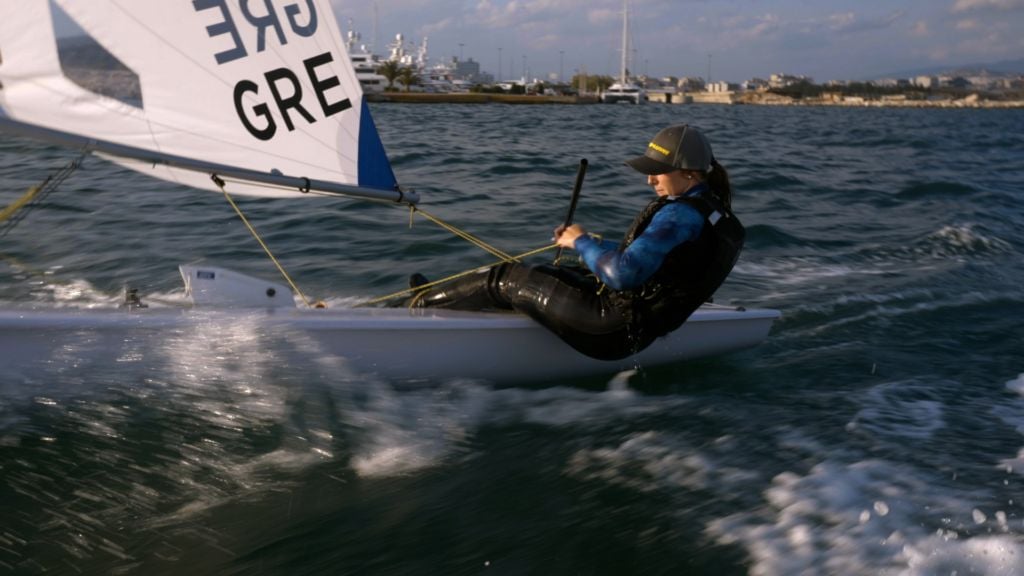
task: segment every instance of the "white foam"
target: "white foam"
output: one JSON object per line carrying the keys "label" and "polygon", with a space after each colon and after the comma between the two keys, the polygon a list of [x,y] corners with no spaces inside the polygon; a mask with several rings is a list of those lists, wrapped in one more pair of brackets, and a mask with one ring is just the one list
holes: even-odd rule
{"label": "white foam", "polygon": [[566,474],[586,480],[597,480],[642,492],[714,489],[729,493],[746,490],[754,482],[764,482],[757,470],[721,464],[711,455],[720,451],[732,453],[739,449],[733,437],[720,437],[711,448],[711,452],[704,452],[690,442],[685,435],[668,434],[663,432],[648,431],[629,435],[617,445],[609,447],[582,449],[573,454],[566,466]]}
{"label": "white foam", "polygon": [[1006,383],[1006,388],[1024,397],[1024,373],[1017,375],[1017,377],[1011,380]]}
{"label": "white foam", "polygon": [[120,301],[120,297],[111,296],[98,290],[87,280],[79,279],[73,279],[68,281],[56,282],[32,282],[36,285],[32,290],[34,297],[40,301],[60,306],[72,306],[89,308],[104,307],[116,307]]}
{"label": "white foam", "polygon": [[490,408],[493,395],[488,387],[469,381],[452,381],[436,389],[397,391],[383,383],[374,383],[359,390],[364,399],[352,398],[341,408],[345,421],[358,430],[350,464],[361,477],[379,477],[408,473],[439,464],[461,446],[483,418],[483,414]]}
{"label": "white foam", "polygon": [[[939,491],[924,478],[917,478],[913,470],[882,461],[866,461],[849,464],[822,462],[805,475],[788,472],[777,475],[765,493],[765,507],[715,520],[706,529],[720,543],[742,546],[752,557],[751,575],[817,574],[1019,574],[1024,568],[1024,546],[1013,536],[984,536],[987,529],[1005,526],[997,513],[995,526],[982,511]],[[927,527],[939,524],[937,514],[943,515],[950,529],[933,530]],[[984,535],[962,538],[967,531]]]}
{"label": "white foam", "polygon": [[[683,398],[650,400],[625,387],[631,373],[624,373],[613,378],[606,392],[595,392],[572,388],[559,387],[536,390],[510,388],[498,390],[474,381],[451,381],[435,389],[398,392],[383,384],[363,388],[364,400],[352,403],[344,409],[346,421],[354,423],[361,433],[352,465],[360,475],[372,477],[408,473],[437,464],[458,451],[462,445],[482,424],[495,425],[528,423],[552,427],[569,427],[575,430],[607,426],[609,422],[622,418],[630,419],[670,409],[685,403]],[[628,451],[636,447],[636,443],[623,449]]]}
{"label": "white foam", "polygon": [[860,402],[864,406],[847,426],[847,430],[854,433],[869,434],[877,439],[895,441],[908,439],[921,440],[927,439],[946,425],[944,414],[945,408],[935,395],[935,389],[945,387],[955,387],[956,383],[944,381],[925,383],[913,380],[883,383],[871,388]]}
{"label": "white foam", "polygon": [[[957,309],[1010,299],[1020,299],[1020,293],[967,291],[944,294],[936,294],[929,290],[921,289],[907,292],[898,292],[890,294],[850,296],[842,296],[834,301],[812,304],[800,304],[798,309],[838,318],[825,322],[820,322],[802,330],[795,331],[792,336],[797,337],[825,333],[847,325],[856,325],[879,318],[886,319],[950,309]],[[847,311],[837,311],[842,305],[873,301],[875,305],[858,314],[853,314]]]}
{"label": "white foam", "polygon": [[[1005,385],[1006,389],[1020,396],[1008,402],[992,407],[992,413],[1006,424],[1014,427],[1018,433],[1024,435],[1024,372],[1015,378],[1007,381]],[[1020,448],[1015,458],[1002,459],[998,464],[1008,472],[1024,475],[1024,448]]]}
{"label": "white foam", "polygon": [[408,444],[403,446],[399,445],[379,447],[353,458],[350,463],[354,470],[361,476],[370,478],[392,476],[410,472],[433,465],[435,461],[436,454],[424,453],[419,446]]}
{"label": "white foam", "polygon": [[944,226],[927,238],[936,244],[929,248],[928,253],[933,256],[938,257],[950,254],[961,254],[967,252],[995,250],[1002,251],[1011,249],[1011,244],[999,238],[991,238],[975,230],[974,224],[968,223],[967,224],[951,225]]}
{"label": "white foam", "polygon": [[819,259],[803,257],[794,257],[783,259],[764,259],[759,262],[748,262],[741,260],[736,266],[734,273],[740,276],[748,276],[770,280],[773,285],[789,287],[803,285],[827,279],[843,278],[852,275],[859,275],[880,274],[880,270],[865,269],[833,264]]}
{"label": "white foam", "polygon": [[904,548],[902,555],[906,567],[898,573],[908,576],[955,575],[981,574],[988,576],[1017,576],[1024,573],[1024,550],[1017,536],[980,536],[964,540],[952,540],[936,535]]}

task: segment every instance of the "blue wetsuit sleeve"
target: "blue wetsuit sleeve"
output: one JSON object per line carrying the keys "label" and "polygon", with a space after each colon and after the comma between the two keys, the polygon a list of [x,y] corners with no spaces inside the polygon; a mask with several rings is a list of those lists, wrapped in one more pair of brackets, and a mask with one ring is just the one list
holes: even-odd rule
{"label": "blue wetsuit sleeve", "polygon": [[619,251],[617,245],[609,242],[601,242],[588,235],[580,236],[573,245],[589,269],[594,272],[603,283],[616,290],[632,289],[640,286],[660,268],[669,252],[682,243],[695,240],[699,237],[705,221],[696,209],[684,202],[673,202],[659,210],[641,235],[624,251]]}

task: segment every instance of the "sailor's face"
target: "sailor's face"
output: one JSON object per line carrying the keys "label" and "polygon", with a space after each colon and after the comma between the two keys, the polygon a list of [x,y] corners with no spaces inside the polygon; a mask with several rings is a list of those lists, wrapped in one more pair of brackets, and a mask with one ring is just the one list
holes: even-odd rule
{"label": "sailor's face", "polygon": [[682,194],[691,186],[692,180],[688,178],[682,171],[677,170],[666,174],[652,175],[648,175],[648,184],[652,186],[659,197],[664,196],[676,196]]}

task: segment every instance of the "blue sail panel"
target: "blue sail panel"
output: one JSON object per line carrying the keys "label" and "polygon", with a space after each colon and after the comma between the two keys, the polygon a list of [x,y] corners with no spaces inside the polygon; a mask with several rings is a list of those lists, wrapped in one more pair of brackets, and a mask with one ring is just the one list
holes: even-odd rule
{"label": "blue sail panel", "polygon": [[358,185],[367,187],[394,190],[397,184],[393,171],[365,100],[362,102],[358,149]]}

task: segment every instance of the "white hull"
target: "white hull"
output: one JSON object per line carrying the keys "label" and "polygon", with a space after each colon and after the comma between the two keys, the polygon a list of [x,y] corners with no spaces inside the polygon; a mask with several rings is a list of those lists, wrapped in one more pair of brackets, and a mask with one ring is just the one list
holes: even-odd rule
{"label": "white hull", "polygon": [[626,103],[627,104],[641,104],[646,102],[646,99],[637,95],[625,94],[607,94],[607,93],[602,96],[602,102],[608,104]]}
{"label": "white hull", "polygon": [[601,99],[602,103],[618,103],[641,104],[645,103],[648,99],[645,90],[640,86],[630,83],[623,84],[622,82],[614,84],[602,94]]}
{"label": "white hull", "polygon": [[268,347],[285,344],[313,358],[331,357],[340,359],[354,372],[401,380],[431,380],[464,377],[503,382],[522,382],[608,374],[639,366],[650,367],[743,349],[764,341],[779,312],[772,310],[739,310],[721,307],[705,307],[697,311],[679,330],[659,340],[636,356],[619,361],[598,361],[580,354],[528,318],[516,315],[475,313],[438,310],[376,309],[306,309],[214,310],[161,308],[128,310],[0,309],[0,360],[8,376],[50,370],[63,372],[94,362],[120,362],[125,357],[137,357],[162,347],[181,348],[184,341],[199,370],[204,363],[201,355],[216,347],[211,345],[242,337]]}

